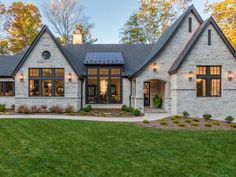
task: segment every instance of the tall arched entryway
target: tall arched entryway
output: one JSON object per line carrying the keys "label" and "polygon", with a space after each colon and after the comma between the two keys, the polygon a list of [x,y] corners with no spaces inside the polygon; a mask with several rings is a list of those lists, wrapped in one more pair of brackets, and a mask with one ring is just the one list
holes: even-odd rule
{"label": "tall arched entryway", "polygon": [[[143,100],[144,106],[144,111],[148,111],[156,109],[163,110],[164,112],[164,110],[168,111],[167,99],[169,98],[169,90],[166,88],[170,87],[168,86],[168,82],[162,80],[156,79],[150,79],[152,80],[148,80],[143,83],[143,96],[144,102]],[[156,106],[154,102],[154,98],[157,97],[157,96],[161,98],[162,102],[161,106],[158,109]]]}

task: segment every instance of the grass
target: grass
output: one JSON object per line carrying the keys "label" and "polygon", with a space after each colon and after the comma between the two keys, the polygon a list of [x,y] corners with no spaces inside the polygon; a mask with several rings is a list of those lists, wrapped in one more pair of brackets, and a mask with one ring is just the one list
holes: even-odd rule
{"label": "grass", "polygon": [[9,176],[36,176],[48,176],[52,177],[57,176],[110,176],[114,177],[139,176],[143,177],[158,176],[179,176],[183,177],[188,176],[235,176],[236,153],[235,149],[236,145],[236,131],[171,131],[140,127],[129,124],[121,123],[111,123],[56,120],[13,120],[0,120],[0,176],[8,177]]}

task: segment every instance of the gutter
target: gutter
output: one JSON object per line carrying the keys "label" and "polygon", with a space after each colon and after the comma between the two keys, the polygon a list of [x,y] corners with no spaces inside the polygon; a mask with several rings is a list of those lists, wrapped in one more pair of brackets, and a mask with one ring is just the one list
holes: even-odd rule
{"label": "gutter", "polygon": [[83,108],[83,89],[84,79],[81,79],[81,111]]}
{"label": "gutter", "polygon": [[130,83],[130,90],[129,103],[130,108],[131,107],[131,103],[132,99],[131,101],[132,97],[132,81],[133,80],[129,79]]}

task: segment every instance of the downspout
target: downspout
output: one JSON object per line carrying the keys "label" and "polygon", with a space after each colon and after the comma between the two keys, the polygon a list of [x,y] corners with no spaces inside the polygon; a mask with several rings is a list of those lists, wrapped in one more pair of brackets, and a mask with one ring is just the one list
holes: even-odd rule
{"label": "downspout", "polygon": [[83,108],[83,87],[84,79],[81,79],[81,111]]}
{"label": "downspout", "polygon": [[130,83],[130,92],[129,101],[129,105],[131,108],[132,96],[132,81],[133,80],[129,79]]}

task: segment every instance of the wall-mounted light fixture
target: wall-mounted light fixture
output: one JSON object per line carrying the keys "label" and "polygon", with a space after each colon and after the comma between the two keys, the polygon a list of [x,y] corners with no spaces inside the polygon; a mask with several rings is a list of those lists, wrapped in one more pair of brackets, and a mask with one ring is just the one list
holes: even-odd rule
{"label": "wall-mounted light fixture", "polygon": [[157,70],[157,64],[155,62],[153,65],[153,71],[156,72]]}
{"label": "wall-mounted light fixture", "polygon": [[191,70],[188,74],[188,77],[189,81],[192,81],[194,76],[194,74]]}
{"label": "wall-mounted light fixture", "polygon": [[233,75],[232,71],[228,71],[228,80],[231,81],[232,81],[233,77]]}
{"label": "wall-mounted light fixture", "polygon": [[21,72],[19,77],[21,82],[22,81],[24,80],[24,74],[22,73]]}
{"label": "wall-mounted light fixture", "polygon": [[72,74],[70,73],[68,73],[68,79],[71,83],[72,79]]}

